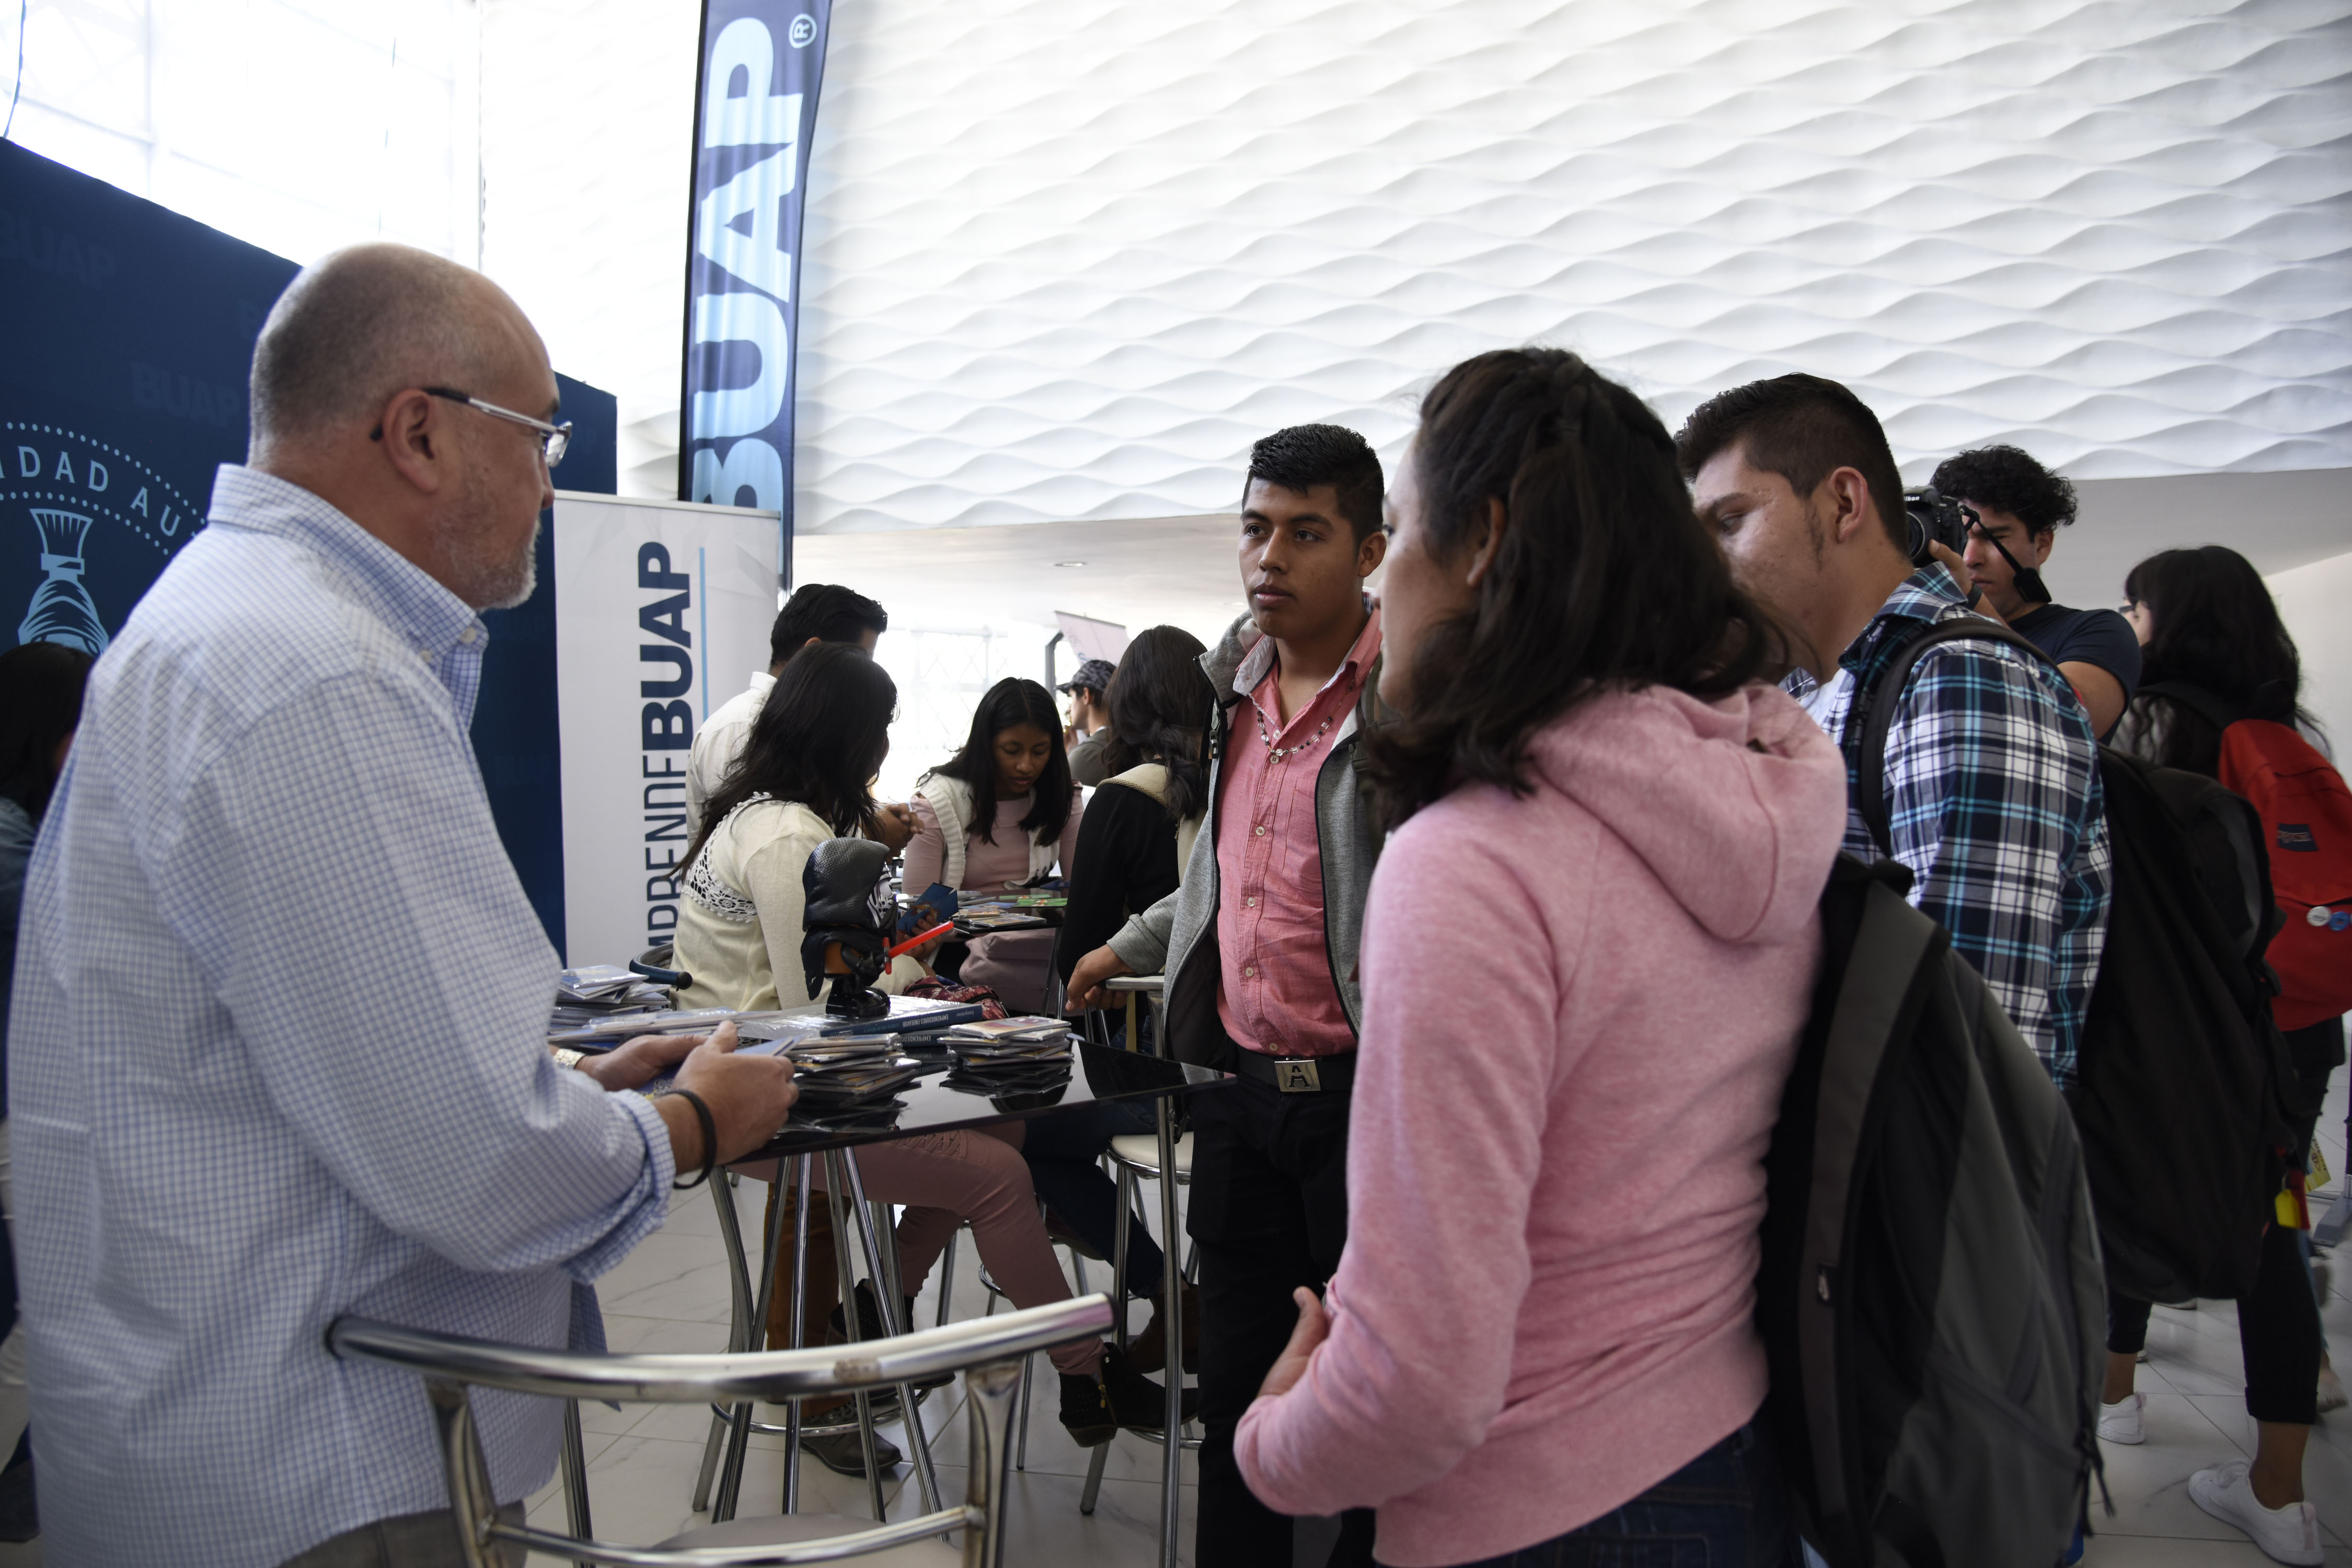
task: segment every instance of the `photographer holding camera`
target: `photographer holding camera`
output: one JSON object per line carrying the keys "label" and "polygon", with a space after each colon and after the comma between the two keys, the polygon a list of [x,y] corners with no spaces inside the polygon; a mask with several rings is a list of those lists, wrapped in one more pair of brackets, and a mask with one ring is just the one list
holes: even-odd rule
{"label": "photographer holding camera", "polygon": [[1790,374],[1728,390],[1697,407],[1675,439],[1700,520],[1714,531],[1742,589],[1771,608],[1791,639],[1792,669],[1784,684],[1845,752],[1852,786],[1845,850],[1867,860],[1889,855],[1913,871],[1910,902],[1940,922],[1981,974],[2062,1089],[2069,1086],[2106,927],[2111,862],[2093,736],[2083,710],[2057,671],[2005,642],[1940,631],[1945,625],[1982,626],[1955,575],[1969,531],[1959,505],[1929,490],[1908,506],[1880,422],[1848,388],[1819,377]]}
{"label": "photographer holding camera", "polygon": [[2038,572],[2053,552],[2058,528],[2075,521],[2076,499],[2073,485],[2017,447],[2000,445],[1958,453],[1937,468],[1931,486],[1971,513],[1963,557],[1974,587],[1983,590],[1979,613],[1990,612],[2041,647],[2071,683],[2097,735],[2105,739],[2118,722],[2138,683],[2141,660],[2137,634],[2120,614],[2109,609],[2080,610],[2054,604]]}

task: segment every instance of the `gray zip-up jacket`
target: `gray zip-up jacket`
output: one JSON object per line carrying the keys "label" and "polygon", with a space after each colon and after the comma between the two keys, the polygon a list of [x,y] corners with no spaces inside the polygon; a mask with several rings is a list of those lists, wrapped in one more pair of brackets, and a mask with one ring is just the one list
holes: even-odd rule
{"label": "gray zip-up jacket", "polygon": [[[1215,1067],[1222,1035],[1216,1005],[1221,975],[1216,919],[1220,896],[1216,839],[1222,762],[1232,729],[1232,711],[1247,695],[1236,686],[1237,673],[1265,635],[1244,616],[1200,662],[1217,696],[1209,724],[1211,806],[1178,890],[1132,919],[1108,943],[1134,973],[1167,975],[1162,1015],[1172,1054],[1180,1060]],[[1381,660],[1377,656],[1366,674],[1358,702],[1333,735],[1316,778],[1317,821],[1322,868],[1324,922],[1331,976],[1351,1027],[1361,1034],[1361,997],[1358,962],[1366,896],[1379,849],[1370,824],[1370,787],[1355,763],[1364,735],[1395,716],[1378,698]]]}

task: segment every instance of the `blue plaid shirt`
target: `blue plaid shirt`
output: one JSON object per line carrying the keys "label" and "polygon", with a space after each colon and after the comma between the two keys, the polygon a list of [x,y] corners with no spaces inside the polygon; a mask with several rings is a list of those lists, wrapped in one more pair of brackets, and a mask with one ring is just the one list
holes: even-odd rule
{"label": "blue plaid shirt", "polygon": [[[2077,699],[2057,671],[2002,643],[1965,641],[1932,648],[1918,663],[1897,700],[1884,763],[1894,858],[1914,872],[1911,901],[1950,931],[1953,947],[1970,960],[2062,1089],[2071,1087],[2108,919],[2111,858],[2094,737]],[[1842,657],[1839,674],[1823,685],[1800,668],[1784,684],[1846,753],[1851,801],[1856,753],[1846,734],[1854,692],[1869,688],[1920,626],[1971,615],[1953,578],[1938,565],[1906,578]],[[1858,809],[1851,809],[1843,849],[1865,860],[1881,858]]]}
{"label": "blue plaid shirt", "polygon": [[[341,1313],[551,1348],[566,1345],[580,1288],[660,1224],[673,1169],[667,1138],[650,1102],[555,1068],[542,1043],[559,967],[498,839],[467,740],[486,632],[460,600],[314,494],[254,470],[222,468],[208,525],[165,570],[93,671],[77,742],[30,864],[9,1047],[16,1227],[47,1561],[61,1564],[269,1565],[373,1520],[446,1506],[441,1463],[421,1381],[397,1370],[331,1357],[322,1334]],[[473,1398],[499,1499],[525,1497],[552,1472],[562,1414],[556,1401],[478,1391]]]}

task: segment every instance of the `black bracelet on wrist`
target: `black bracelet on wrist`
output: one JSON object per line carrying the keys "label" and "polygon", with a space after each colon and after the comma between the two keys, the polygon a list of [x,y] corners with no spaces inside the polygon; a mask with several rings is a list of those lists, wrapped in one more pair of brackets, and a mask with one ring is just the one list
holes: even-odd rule
{"label": "black bracelet on wrist", "polygon": [[673,1181],[675,1190],[689,1190],[703,1184],[712,1174],[717,1160],[717,1143],[715,1120],[707,1104],[698,1094],[689,1089],[671,1089],[662,1098],[679,1098],[688,1102],[698,1122],[704,1144],[704,1155],[698,1173],[689,1181]]}

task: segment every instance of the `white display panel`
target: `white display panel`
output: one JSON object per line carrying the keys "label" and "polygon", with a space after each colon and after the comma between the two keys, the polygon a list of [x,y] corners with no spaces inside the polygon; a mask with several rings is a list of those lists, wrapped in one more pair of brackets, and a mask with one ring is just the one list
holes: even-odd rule
{"label": "white display panel", "polygon": [[691,739],[712,711],[748,687],[750,675],[769,664],[769,634],[776,611],[778,521],[773,513],[558,492],[553,533],[567,963],[622,963],[670,939],[676,924],[681,863],[688,848],[684,783]]}

